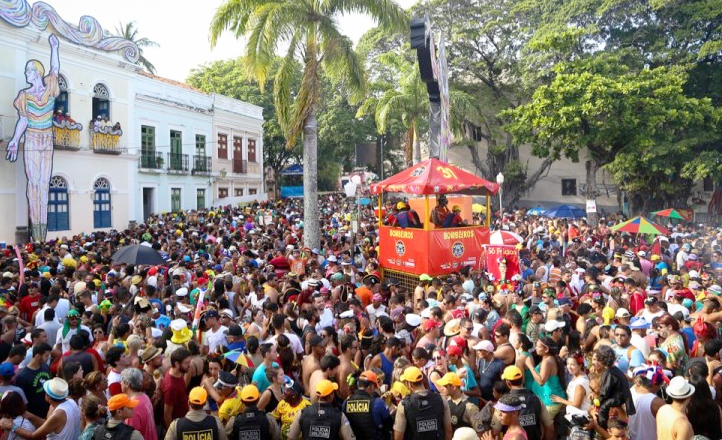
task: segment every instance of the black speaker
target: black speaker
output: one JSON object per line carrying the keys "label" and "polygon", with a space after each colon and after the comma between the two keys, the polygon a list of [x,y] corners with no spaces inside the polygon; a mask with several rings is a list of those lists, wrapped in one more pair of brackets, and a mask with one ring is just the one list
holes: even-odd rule
{"label": "black speaker", "polygon": [[427,89],[427,91],[429,95],[429,100],[432,102],[440,102],[440,92],[439,83],[435,80],[426,83]]}
{"label": "black speaker", "polygon": [[416,18],[412,19],[410,27],[410,38],[411,48],[419,48],[426,45],[426,32],[427,24],[426,16],[422,18]]}

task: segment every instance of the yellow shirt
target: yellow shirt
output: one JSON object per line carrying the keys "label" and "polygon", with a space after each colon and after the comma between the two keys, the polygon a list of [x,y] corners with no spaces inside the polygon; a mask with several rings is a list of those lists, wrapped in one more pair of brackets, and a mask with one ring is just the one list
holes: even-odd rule
{"label": "yellow shirt", "polygon": [[275,409],[271,415],[281,422],[281,439],[286,440],[292,423],[302,410],[312,404],[309,400],[303,398],[294,408],[284,400],[280,401]]}
{"label": "yellow shirt", "polygon": [[223,402],[220,407],[218,411],[218,416],[224,425],[231,417],[232,417],[237,415],[245,409],[245,405],[240,398],[240,387],[236,387],[236,391]]}

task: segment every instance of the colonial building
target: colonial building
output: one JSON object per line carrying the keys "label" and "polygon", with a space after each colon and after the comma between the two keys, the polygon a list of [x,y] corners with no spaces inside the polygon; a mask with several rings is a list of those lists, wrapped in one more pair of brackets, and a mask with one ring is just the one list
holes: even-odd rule
{"label": "colonial building", "polygon": [[[25,0],[9,0],[0,4],[0,186],[0,243],[25,242],[32,222],[33,233],[49,239],[102,229],[124,229],[133,221],[141,223],[152,213],[208,207],[223,195],[264,194],[262,128],[262,109],[227,97],[206,94],[185,84],[146,74],[136,63],[138,49],[131,41],[105,36],[99,23],[88,16],[80,27],[64,22],[47,3],[37,2],[31,5]],[[57,70],[57,90],[53,108],[46,104],[47,115],[53,111],[52,125],[42,126],[43,142],[52,143],[52,155],[49,160],[25,160],[27,154],[43,150],[29,145],[27,133],[16,135],[19,113],[13,104],[21,91],[28,88],[35,71],[54,85],[50,74]],[[231,148],[239,137],[239,154],[231,151],[224,163],[219,162],[218,132],[227,134]],[[6,151],[14,138],[19,146],[16,162],[6,161]],[[38,198],[30,188],[47,188]]]}

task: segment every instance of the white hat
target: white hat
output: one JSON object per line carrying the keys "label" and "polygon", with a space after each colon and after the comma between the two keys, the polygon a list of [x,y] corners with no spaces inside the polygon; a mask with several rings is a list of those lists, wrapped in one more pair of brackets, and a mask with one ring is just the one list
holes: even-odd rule
{"label": "white hat", "polygon": [[14,274],[10,272],[4,272],[2,276],[4,278],[13,278],[14,276]]}
{"label": "white hat", "polygon": [[631,316],[629,311],[627,309],[623,308],[619,308],[617,311],[615,316],[618,318],[627,318]]}
{"label": "white hat", "polygon": [[431,307],[424,309],[420,314],[421,318],[431,318]]}
{"label": "white hat", "polygon": [[46,380],[43,384],[43,388],[46,393],[51,399],[56,400],[62,400],[68,397],[69,393],[68,384],[65,380],[56,377],[50,380]]}
{"label": "white hat", "polygon": [[222,316],[226,316],[230,318],[234,317],[233,316],[233,312],[229,309],[223,309],[220,311],[220,315]]}
{"label": "white hat", "polygon": [[493,343],[487,340],[480,340],[477,344],[472,347],[475,350],[481,350],[489,352],[493,352],[494,348]]}
{"label": "white hat", "polygon": [[60,248],[65,250],[69,250],[69,248],[67,244],[62,244],[60,247]]}
{"label": "white hat", "polygon": [[646,252],[642,250],[637,253],[638,256],[642,257],[646,257]]}
{"label": "white hat", "polygon": [[154,338],[158,338],[162,336],[163,335],[163,331],[161,329],[154,327],[152,327],[151,330],[151,336]]}
{"label": "white hat", "polygon": [[187,328],[187,322],[183,319],[176,319],[170,322],[170,328],[174,331],[180,331],[184,328]]}
{"label": "white hat", "polygon": [[722,293],[722,286],[716,284],[712,284],[708,289],[710,291],[717,293]]}
{"label": "white hat", "polygon": [[469,427],[460,427],[455,430],[453,436],[452,440],[478,440],[479,437],[475,430]]}
{"label": "white hat", "polygon": [[420,315],[414,314],[406,314],[405,319],[407,324],[413,327],[417,327],[421,324],[422,318]]}
{"label": "white hat", "polygon": [[338,261],[336,256],[334,255],[330,255],[327,259],[328,262],[334,262],[334,263]]}
{"label": "white hat", "polygon": [[343,312],[338,316],[343,319],[353,318],[354,317],[354,313],[352,310],[348,310]]}
{"label": "white hat", "polygon": [[188,289],[184,287],[177,289],[175,293],[176,295],[182,297],[187,295],[188,293]]}
{"label": "white hat", "polygon": [[545,328],[546,332],[550,333],[558,329],[565,327],[566,323],[562,321],[552,320],[545,324]]}
{"label": "white hat", "polygon": [[666,394],[670,397],[674,399],[684,399],[691,396],[695,391],[695,387],[688,382],[683,376],[677,376],[672,378],[667,386],[666,390]]}
{"label": "white hat", "polygon": [[150,278],[149,276],[146,282],[146,285],[150,286],[157,287],[157,276],[151,276]]}
{"label": "white hat", "polygon": [[192,309],[182,304],[178,304],[177,306],[179,311],[182,313],[189,313]]}
{"label": "white hat", "polygon": [[689,278],[699,278],[699,275],[698,271],[694,270],[690,270],[689,273]]}

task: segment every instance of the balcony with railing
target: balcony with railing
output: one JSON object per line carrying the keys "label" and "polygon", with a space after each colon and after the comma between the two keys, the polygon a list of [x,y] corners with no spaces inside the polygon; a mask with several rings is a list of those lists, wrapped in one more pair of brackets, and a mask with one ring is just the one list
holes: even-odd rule
{"label": "balcony with railing", "polygon": [[233,163],[233,168],[232,166],[233,173],[238,174],[247,174],[247,160],[237,159],[234,158]]}
{"label": "balcony with railing", "polygon": [[106,126],[104,127],[96,126],[89,129],[90,138],[90,142],[93,152],[101,154],[109,154],[118,155],[122,153],[122,150],[119,145],[123,133],[119,126],[114,127]]}
{"label": "balcony with railing", "polygon": [[53,123],[52,127],[54,148],[58,150],[65,150],[76,151],[80,150],[80,139],[83,126],[73,120],[66,117],[62,118],[56,115],[53,119]]}
{"label": "balcony with railing", "polygon": [[211,157],[198,155],[193,155],[192,174],[197,175],[210,175],[212,167],[211,163]]}
{"label": "balcony with railing", "polygon": [[168,173],[179,174],[185,174],[189,172],[189,155],[185,154],[172,153],[168,153],[167,167]]}
{"label": "balcony with railing", "polygon": [[145,152],[141,154],[139,165],[139,168],[144,169],[151,170],[155,170],[159,171],[163,169],[164,161],[163,157],[163,153],[157,152]]}

